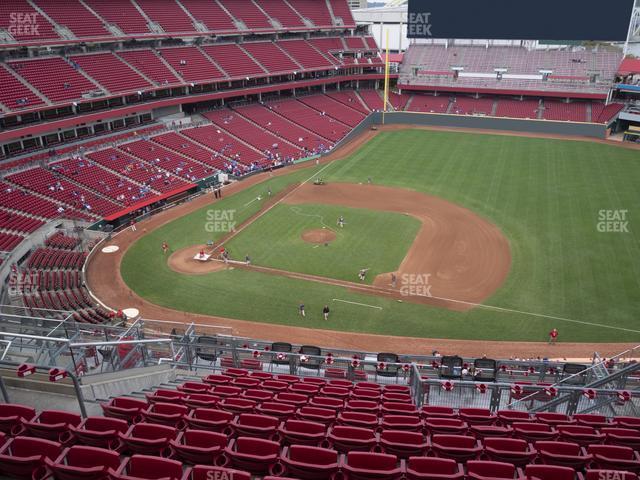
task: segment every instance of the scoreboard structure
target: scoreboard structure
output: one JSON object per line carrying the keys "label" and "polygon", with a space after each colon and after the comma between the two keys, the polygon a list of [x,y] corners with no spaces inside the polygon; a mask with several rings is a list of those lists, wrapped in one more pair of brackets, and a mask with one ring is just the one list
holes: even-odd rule
{"label": "scoreboard structure", "polygon": [[409,0],[407,38],[442,39],[566,40],[577,41],[627,41],[635,0],[615,0],[611,2],[599,0]]}

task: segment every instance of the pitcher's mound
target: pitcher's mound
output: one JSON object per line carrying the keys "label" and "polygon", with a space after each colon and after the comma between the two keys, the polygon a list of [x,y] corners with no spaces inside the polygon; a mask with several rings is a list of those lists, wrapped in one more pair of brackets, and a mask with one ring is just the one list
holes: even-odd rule
{"label": "pitcher's mound", "polygon": [[336,238],[336,234],[332,230],[326,229],[314,229],[303,232],[302,237],[303,241],[314,244],[321,244],[328,243],[332,241]]}

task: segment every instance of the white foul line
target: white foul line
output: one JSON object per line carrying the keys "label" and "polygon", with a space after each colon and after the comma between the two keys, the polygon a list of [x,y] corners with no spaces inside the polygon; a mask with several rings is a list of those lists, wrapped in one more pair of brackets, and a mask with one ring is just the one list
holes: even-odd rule
{"label": "white foul line", "polygon": [[524,311],[489,305],[441,297],[430,295],[417,294],[412,296],[433,298],[435,299],[477,307],[509,313],[512,313],[550,319],[573,323],[617,330],[635,333],[640,333],[640,330],[629,329],[627,328],[584,321],[551,315]]}
{"label": "white foul line", "polygon": [[346,303],[360,306],[378,309],[381,310],[383,309],[381,308],[383,307],[366,304],[355,302],[339,299],[332,299],[332,301],[334,301]]}

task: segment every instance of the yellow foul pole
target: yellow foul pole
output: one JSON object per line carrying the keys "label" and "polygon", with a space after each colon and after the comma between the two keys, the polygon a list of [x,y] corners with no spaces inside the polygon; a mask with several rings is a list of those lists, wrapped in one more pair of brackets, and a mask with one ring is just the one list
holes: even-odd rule
{"label": "yellow foul pole", "polygon": [[386,35],[386,45],[385,66],[384,89],[384,99],[382,119],[383,126],[385,122],[385,114],[387,110],[389,89],[389,31],[387,28]]}

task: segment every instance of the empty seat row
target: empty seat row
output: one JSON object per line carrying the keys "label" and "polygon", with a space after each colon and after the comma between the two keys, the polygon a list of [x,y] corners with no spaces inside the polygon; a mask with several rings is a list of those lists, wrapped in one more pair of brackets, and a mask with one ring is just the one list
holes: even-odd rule
{"label": "empty seat row", "polygon": [[635,473],[610,469],[588,469],[585,476],[570,467],[546,465],[527,465],[523,470],[508,463],[489,461],[469,461],[463,466],[450,459],[411,456],[402,460],[392,454],[352,451],[342,455],[334,449],[295,445],[281,449],[277,443],[266,440],[242,437],[227,442],[223,435],[199,431],[184,432],[170,442],[171,446],[167,452],[171,458],[143,454],[121,457],[116,451],[95,447],[77,445],[65,448],[58,442],[19,436],[8,440],[0,448],[0,473],[16,478],[36,478],[49,477],[61,480],[81,480],[91,478],[110,478],[116,480],[156,480],[161,478],[175,480],[202,480],[216,478],[250,479],[256,475],[265,480],[282,477],[315,480],[337,478],[368,480],[383,479],[462,480],[466,478],[478,480],[513,480],[517,478],[544,480],[598,480],[609,478],[629,480],[638,478]]}

